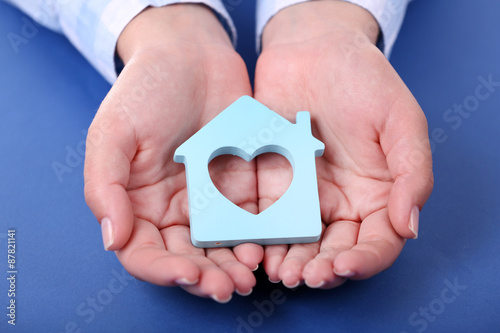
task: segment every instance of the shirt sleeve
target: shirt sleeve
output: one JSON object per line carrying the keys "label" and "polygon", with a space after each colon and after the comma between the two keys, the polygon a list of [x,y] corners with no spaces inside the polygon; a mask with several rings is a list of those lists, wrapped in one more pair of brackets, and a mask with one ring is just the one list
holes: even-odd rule
{"label": "shirt sleeve", "polygon": [[[381,34],[377,45],[384,53],[388,58],[396,39],[403,21],[407,6],[411,0],[342,0],[355,4],[364,8],[370,12],[378,22],[381,32]],[[257,49],[260,49],[260,40],[264,27],[273,16],[279,11],[289,6],[311,0],[258,0],[257,7],[257,19],[256,30],[257,40]]]}
{"label": "shirt sleeve", "polygon": [[38,23],[57,32],[65,34],[70,41],[109,83],[113,84],[117,77],[117,73],[115,69],[115,51],[118,38],[125,27],[132,19],[144,9],[149,6],[159,7],[176,3],[198,3],[206,5],[213,9],[218,14],[234,42],[236,38],[236,31],[233,23],[221,0],[72,0],[68,1],[52,0],[6,0],[16,6],[32,17]]}

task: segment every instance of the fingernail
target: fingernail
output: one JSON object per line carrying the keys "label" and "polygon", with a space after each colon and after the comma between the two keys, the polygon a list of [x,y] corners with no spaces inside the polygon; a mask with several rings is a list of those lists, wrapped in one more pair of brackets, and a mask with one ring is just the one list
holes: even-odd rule
{"label": "fingernail", "polygon": [[186,278],[182,278],[175,280],[175,283],[179,285],[193,285],[197,283],[198,281],[198,279],[197,279],[194,281],[190,281]]}
{"label": "fingernail", "polygon": [[259,264],[255,265],[257,266],[251,271],[255,271],[259,268]]}
{"label": "fingernail", "polygon": [[410,222],[409,220],[408,226],[411,231],[414,235],[413,239],[417,239],[418,237],[419,217],[419,210],[418,206],[414,206],[411,211],[410,218]]}
{"label": "fingernail", "polygon": [[337,271],[334,267],[334,273],[338,276],[347,277],[351,277],[355,275],[355,272],[352,271],[348,269],[343,271]]}
{"label": "fingernail", "polygon": [[226,299],[220,299],[215,295],[211,295],[210,297],[217,302],[222,304],[227,303],[232,299],[232,295],[228,295],[230,296]]}
{"label": "fingernail", "polygon": [[268,277],[268,278],[271,283],[276,283],[274,284],[281,282],[281,280],[272,280],[271,277]]}
{"label": "fingernail", "polygon": [[106,217],[101,220],[101,226],[103,241],[104,246],[105,250],[107,250],[113,245],[115,238],[115,236],[111,220],[107,217]]}
{"label": "fingernail", "polygon": [[318,288],[322,287],[325,283],[325,282],[326,281],[322,280],[318,283],[314,285],[310,283],[306,280],[305,283],[308,287],[313,288]]}
{"label": "fingernail", "polygon": [[291,289],[296,288],[298,285],[299,287],[300,281],[298,281],[294,284],[293,285],[289,285],[283,281],[283,285],[288,288]]}
{"label": "fingernail", "polygon": [[236,293],[240,295],[241,296],[246,296],[250,295],[253,291],[253,288],[252,288],[246,293],[244,293],[240,291],[237,289],[236,288]]}

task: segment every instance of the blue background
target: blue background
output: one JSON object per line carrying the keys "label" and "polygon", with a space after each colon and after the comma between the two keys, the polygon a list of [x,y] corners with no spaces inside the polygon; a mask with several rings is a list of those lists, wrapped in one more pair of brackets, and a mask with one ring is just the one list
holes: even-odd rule
{"label": "blue background", "polygon": [[[6,35],[11,32],[21,35],[24,14],[0,2],[0,254],[0,305],[0,332],[237,332],[303,331],[326,332],[488,332],[500,331],[500,246],[497,238],[500,230],[500,134],[500,90],[499,86],[454,128],[442,117],[453,105],[472,101],[481,76],[500,82],[500,2],[484,0],[469,1],[419,0],[411,4],[391,58],[392,63],[426,112],[430,133],[436,130],[443,134],[433,142],[435,189],[421,214],[420,236],[417,241],[409,241],[395,264],[388,270],[366,281],[350,282],[334,290],[312,290],[304,287],[293,290],[269,283],[264,273],[257,270],[258,284],[249,297],[235,296],[229,304],[223,305],[193,296],[177,288],[164,288],[131,279],[113,254],[103,251],[99,226],[85,203],[83,195],[83,153],[86,131],[109,86],[63,37],[42,28],[15,52]],[[225,1],[233,4],[229,9],[239,27],[240,41],[238,47],[252,73],[256,56],[254,46],[253,1]],[[7,325],[7,228],[15,228],[17,241],[17,326]],[[59,179],[53,169],[53,163],[69,164],[71,170]],[[461,289],[449,290],[452,284],[458,284]],[[430,307],[427,317],[419,312]],[[95,309],[89,303],[97,299]],[[69,151],[73,158],[66,162]]]}

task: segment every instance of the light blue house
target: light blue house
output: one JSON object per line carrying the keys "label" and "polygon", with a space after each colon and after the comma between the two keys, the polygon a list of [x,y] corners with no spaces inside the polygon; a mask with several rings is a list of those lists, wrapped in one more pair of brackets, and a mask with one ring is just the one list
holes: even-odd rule
{"label": "light blue house", "polygon": [[[249,96],[243,96],[231,105],[181,145],[175,152],[174,161],[185,164],[187,179],[191,235],[192,243],[198,247],[228,247],[248,242],[258,243],[263,245],[314,242],[318,240],[322,230],[315,163],[315,157],[321,156],[324,150],[324,144],[312,136],[310,114],[305,111],[297,113],[295,125],[288,121]],[[248,161],[260,154],[268,152],[278,153],[286,157],[292,166],[294,172],[293,179],[287,191],[269,208],[257,215],[250,213],[234,204],[220,193],[212,182],[208,169],[209,162],[217,156],[227,154],[236,155]]]}

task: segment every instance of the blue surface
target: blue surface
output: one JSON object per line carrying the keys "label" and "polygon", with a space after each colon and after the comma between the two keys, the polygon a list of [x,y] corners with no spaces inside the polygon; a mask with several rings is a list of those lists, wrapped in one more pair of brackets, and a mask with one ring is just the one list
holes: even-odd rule
{"label": "blue surface", "polygon": [[[325,332],[494,332],[500,328],[500,243],[497,238],[500,230],[500,134],[500,87],[496,87],[489,97],[473,105],[478,76],[500,82],[500,3],[487,0],[466,1],[419,0],[412,3],[391,60],[427,114],[430,132],[439,134],[433,138],[435,190],[421,214],[420,238],[409,242],[392,268],[369,280],[350,283],[330,291],[301,288],[291,291],[268,282],[262,271],[258,271],[258,285],[249,297],[235,296],[229,304],[222,305],[192,296],[177,288],[164,288],[130,279],[112,253],[104,253],[99,229],[83,198],[83,148],[86,131],[109,86],[63,37],[42,28],[15,52],[6,35],[12,33],[21,34],[24,14],[0,2],[0,206],[0,332],[238,332],[304,331]],[[16,328],[7,324],[8,289],[6,253],[8,228],[15,228],[17,241]],[[231,11],[240,26],[252,20],[252,1],[226,1],[235,7]],[[240,30],[239,50],[243,50],[251,72],[255,58],[253,38],[243,42],[243,35],[252,36],[253,30]],[[473,111],[459,122],[443,118],[453,106],[466,102]],[[59,179],[53,168],[58,163],[69,166]]]}

